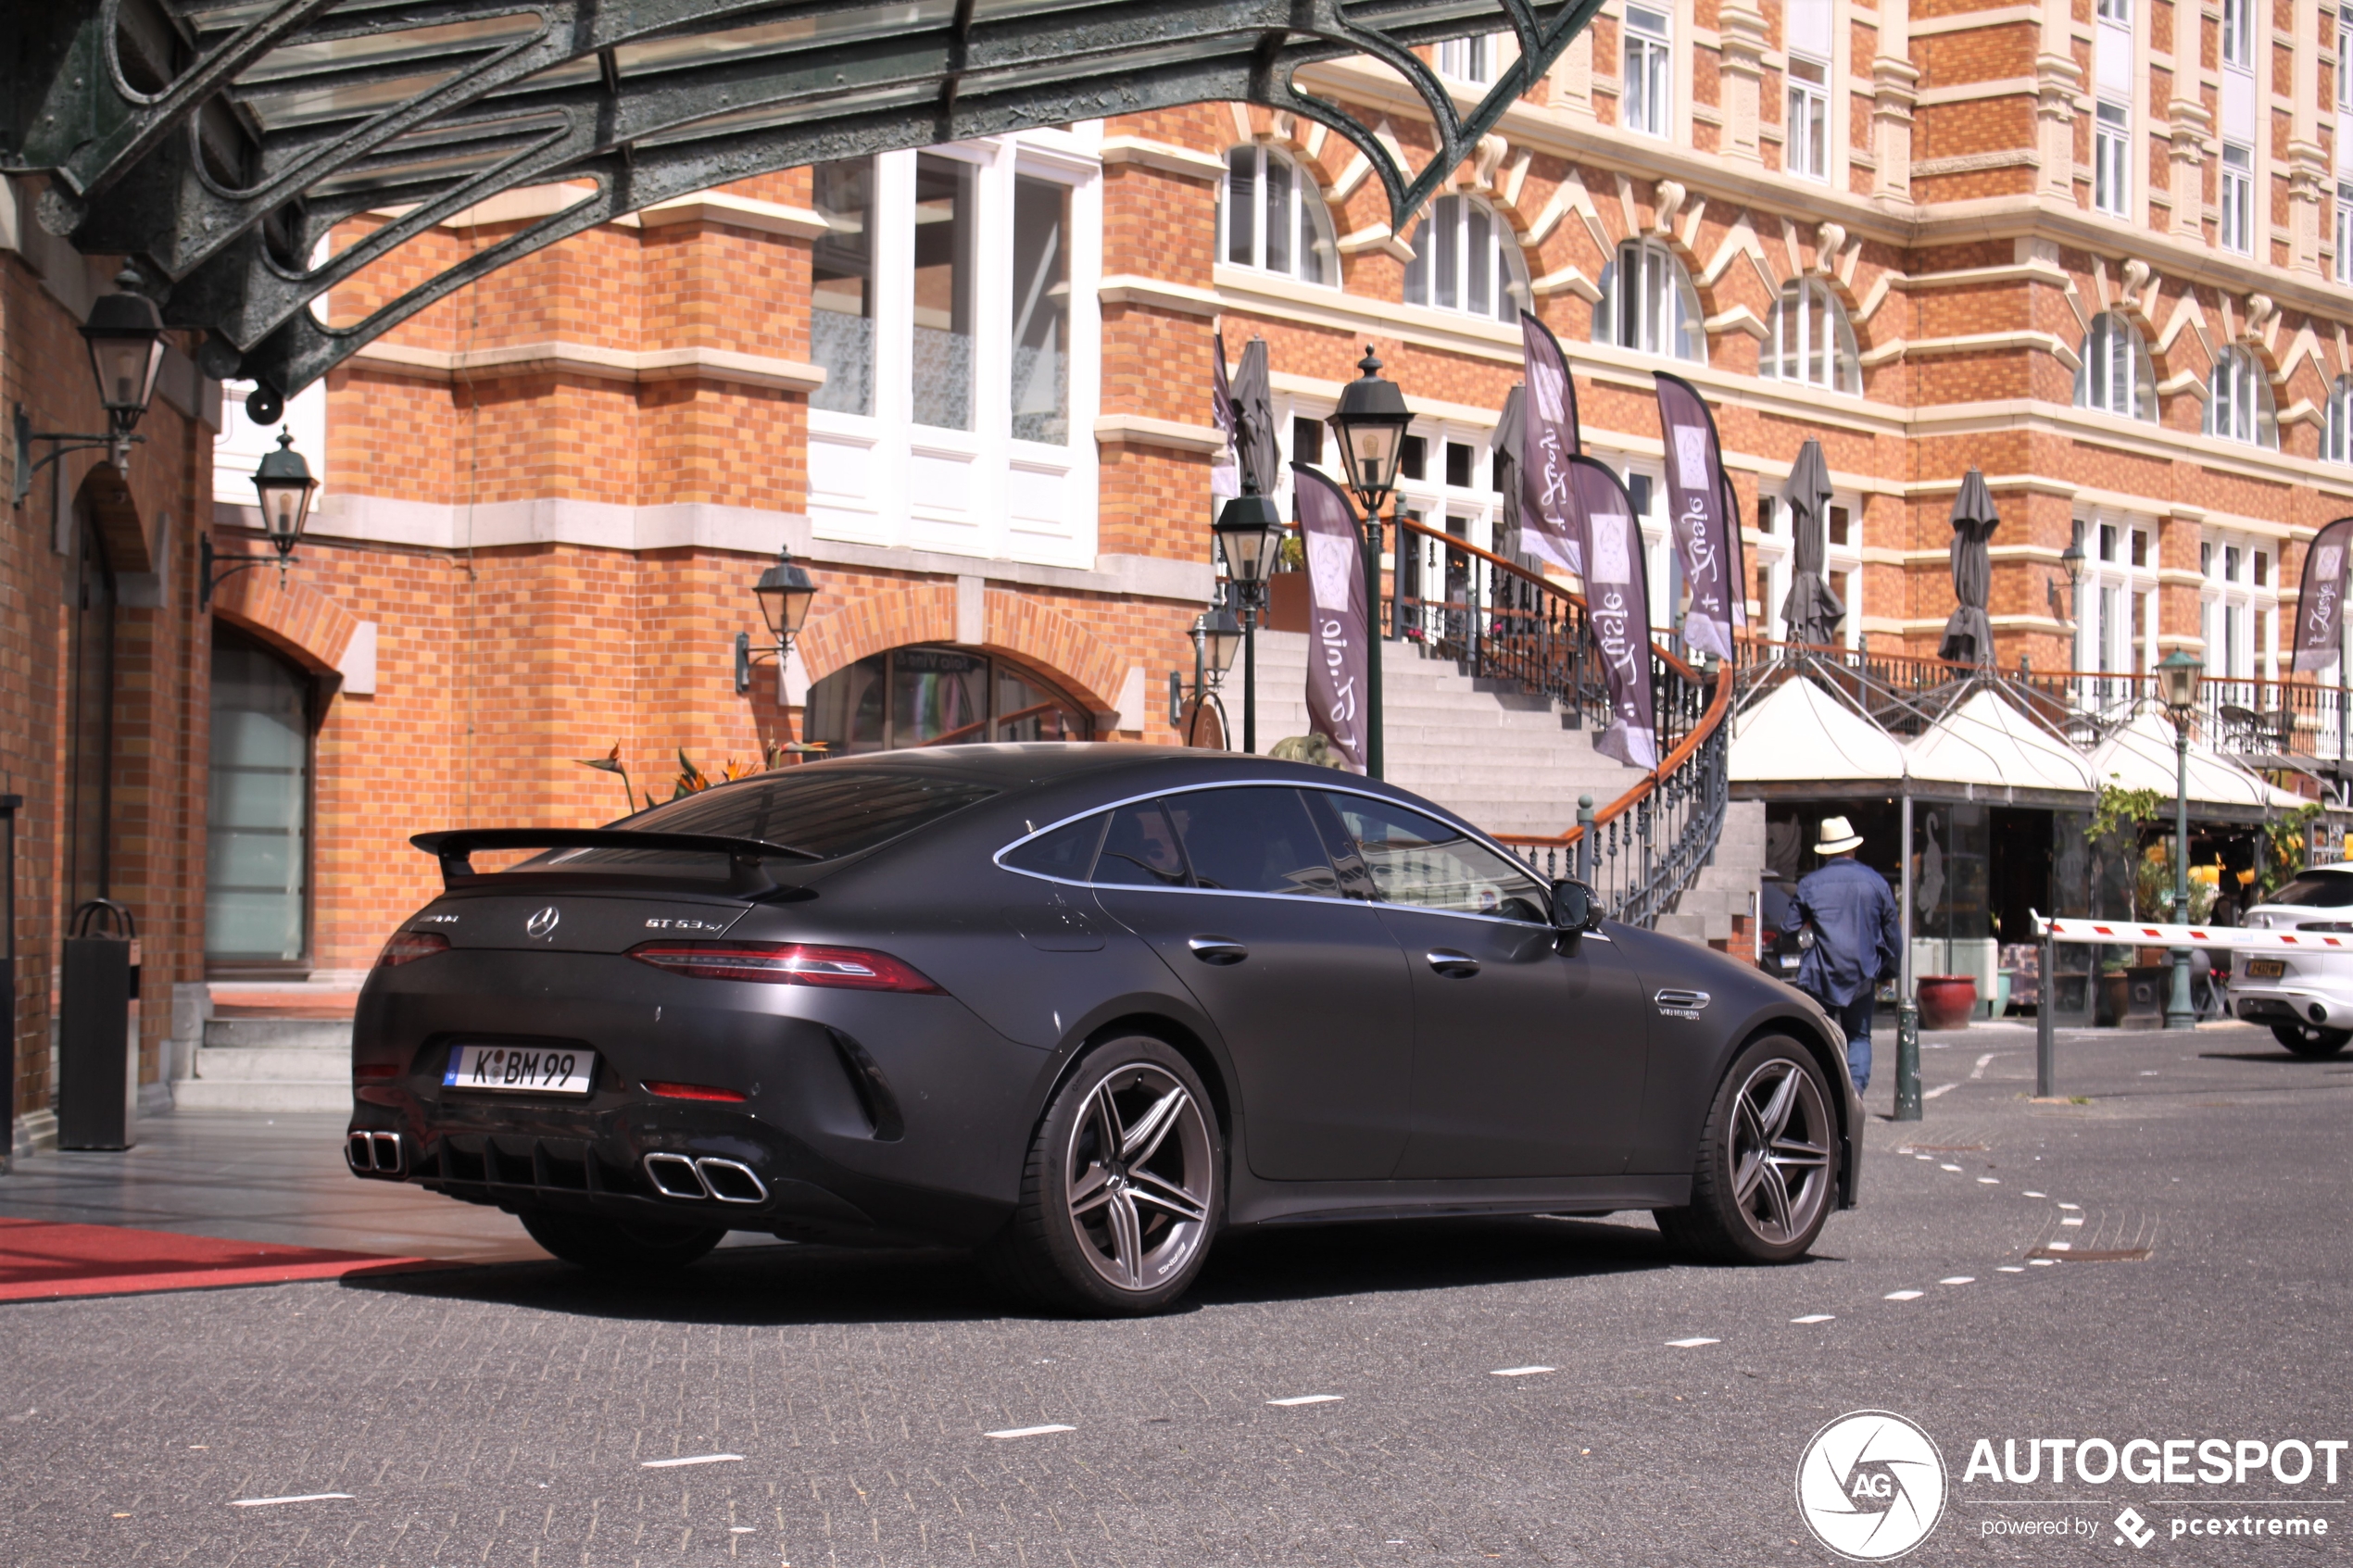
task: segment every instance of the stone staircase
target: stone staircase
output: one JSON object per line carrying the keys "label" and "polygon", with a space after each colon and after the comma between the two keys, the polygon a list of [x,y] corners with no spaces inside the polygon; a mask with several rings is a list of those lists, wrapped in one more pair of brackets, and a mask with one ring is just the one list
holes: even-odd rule
{"label": "stone staircase", "polygon": [[[179,989],[209,992],[182,1007],[175,997],[172,1104],[179,1110],[258,1111],[347,1110],[351,1103],[350,1060],[352,1021],[333,1006],[304,1006],[306,992],[317,990],[319,1001],[347,1000],[351,985],[271,985],[266,988],[271,1010],[238,1005],[251,987],[217,985]],[[215,1016],[215,1004],[235,1007],[236,1016]]]}
{"label": "stone staircase", "polygon": [[1656,930],[1755,960],[1757,942],[1756,898],[1766,863],[1766,809],[1763,801],[1735,801],[1729,803],[1715,856],[1657,921]]}

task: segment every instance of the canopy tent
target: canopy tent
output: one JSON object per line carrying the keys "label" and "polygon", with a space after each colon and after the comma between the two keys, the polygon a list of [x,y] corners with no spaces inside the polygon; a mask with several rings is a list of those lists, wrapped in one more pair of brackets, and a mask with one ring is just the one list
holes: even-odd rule
{"label": "canopy tent", "polygon": [[1810,679],[1795,676],[1782,682],[1753,707],[1735,718],[1730,761],[1730,779],[1735,784],[1830,781],[1894,783],[1905,776],[1905,748],[1882,729],[1847,707]]}
{"label": "canopy tent", "polygon": [[2000,789],[2024,789],[2090,794],[2097,787],[2095,775],[2080,753],[2043,729],[1989,686],[1981,684],[1906,747],[1910,778],[1917,784],[1950,784]]}
{"label": "canopy tent", "polygon": [[[2112,781],[2125,788],[2153,789],[2171,801],[2178,789],[2176,734],[2171,722],[2145,703],[2094,752],[2089,762],[2095,781],[2103,784]],[[2302,798],[2274,786],[2194,738],[2188,750],[2188,799],[2195,803],[2257,809],[2292,809],[2303,804]]]}

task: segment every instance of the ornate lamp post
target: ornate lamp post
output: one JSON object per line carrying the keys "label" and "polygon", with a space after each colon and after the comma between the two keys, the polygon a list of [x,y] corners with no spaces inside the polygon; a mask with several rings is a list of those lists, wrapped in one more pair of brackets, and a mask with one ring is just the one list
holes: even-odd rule
{"label": "ornate lamp post", "polygon": [[1367,671],[1366,773],[1375,780],[1384,776],[1383,711],[1379,574],[1383,531],[1379,509],[1391,494],[1412,417],[1399,386],[1380,376],[1381,362],[1369,345],[1359,366],[1362,375],[1344,388],[1336,409],[1327,421],[1336,435],[1345,470],[1345,483],[1356,499],[1364,518],[1365,593],[1371,644]]}
{"label": "ornate lamp post", "polygon": [[[1195,671],[1189,689],[1178,672],[1171,671],[1169,722],[1173,728],[1183,727],[1185,745],[1196,745],[1199,715],[1217,690],[1244,638],[1243,629],[1234,611],[1220,603],[1197,616],[1189,634],[1195,649]],[[1225,741],[1222,704],[1220,742]],[[1188,697],[1191,703],[1189,722],[1187,711]]]}
{"label": "ornate lamp post", "polygon": [[[265,534],[282,573],[291,562],[292,552],[299,541],[319,482],[312,476],[303,457],[294,449],[290,431],[282,430],[277,449],[265,454],[253,477],[259,503]],[[208,533],[200,538],[200,607],[208,607],[215,590],[230,575],[269,562],[272,557],[234,556],[216,572],[215,564],[223,558],[215,551]]]}
{"label": "ornate lamp post", "polygon": [[[2186,777],[2189,728],[2196,705],[2203,661],[2184,648],[2177,648],[2158,665],[2164,703],[2177,732],[2177,779],[2174,906],[2174,922],[2185,924],[2189,919]],[[2171,975],[2163,1024],[2169,1029],[2192,1027],[2195,1022],[2190,976],[2190,949],[2177,947],[2170,954]]]}
{"label": "ornate lamp post", "polygon": [[1213,529],[1222,546],[1231,583],[1239,596],[1244,663],[1244,752],[1256,753],[1254,633],[1266,596],[1265,579],[1270,575],[1280,548],[1285,525],[1273,498],[1259,495],[1246,481],[1244,493],[1225,503]]}
{"label": "ornate lamp post", "polygon": [[[109,418],[106,433],[36,433],[20,403],[13,414],[16,454],[13,504],[21,504],[30,491],[33,473],[69,452],[104,446],[113,466],[122,468],[132,443],[145,439],[132,433],[151,404],[164,355],[164,326],[155,302],[125,289],[96,300],[82,328],[101,404]],[[59,444],[36,464],[31,448],[36,441]],[[119,287],[136,279],[127,270],[118,281]]]}
{"label": "ornate lamp post", "polygon": [[[784,546],[776,562],[765,569],[752,588],[769,633],[770,648],[755,654],[749,633],[738,633],[735,644],[735,690],[740,695],[749,691],[752,665],[756,660],[773,659],[778,669],[778,707],[784,708],[784,668],[792,644],[802,630],[818,588],[805,568],[792,558],[788,546]],[[789,718],[786,714],[786,741],[790,743]]]}

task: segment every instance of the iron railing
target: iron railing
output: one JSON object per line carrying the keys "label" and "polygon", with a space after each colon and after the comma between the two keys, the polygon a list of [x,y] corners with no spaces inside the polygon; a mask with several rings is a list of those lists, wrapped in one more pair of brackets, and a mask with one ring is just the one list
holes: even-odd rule
{"label": "iron railing", "polygon": [[[1661,646],[1652,645],[1651,676],[1661,762],[1631,788],[1595,811],[1588,798],[1578,823],[1558,835],[1498,834],[1533,871],[1548,879],[1574,875],[1593,886],[1606,913],[1628,923],[1651,926],[1712,858],[1721,832],[1728,794],[1728,722],[1733,680],[1729,668],[1702,673]],[[1395,568],[1381,611],[1385,627],[1478,678],[1518,685],[1559,702],[1570,728],[1604,728],[1613,714],[1582,597],[1546,579],[1541,572],[1413,520],[1400,520]]]}

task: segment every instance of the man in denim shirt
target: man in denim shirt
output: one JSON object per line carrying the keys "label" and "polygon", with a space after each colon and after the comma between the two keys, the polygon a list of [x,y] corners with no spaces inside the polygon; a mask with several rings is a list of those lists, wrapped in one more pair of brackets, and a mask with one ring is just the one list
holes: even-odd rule
{"label": "man in denim shirt", "polygon": [[1815,937],[1802,958],[1796,985],[1821,1003],[1847,1034],[1849,1068],[1858,1093],[1868,1086],[1872,1060],[1870,1035],[1877,982],[1896,968],[1901,937],[1896,903],[1883,876],[1852,859],[1862,841],[1843,816],[1824,819],[1816,852],[1826,863],[1799,883],[1783,920],[1784,930],[1794,935],[1810,925]]}

